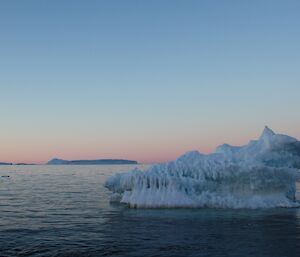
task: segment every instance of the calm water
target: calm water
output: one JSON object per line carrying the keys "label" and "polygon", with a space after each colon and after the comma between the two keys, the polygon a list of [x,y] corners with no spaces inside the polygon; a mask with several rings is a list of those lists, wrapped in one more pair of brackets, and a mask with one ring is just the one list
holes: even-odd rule
{"label": "calm water", "polygon": [[129,209],[122,205],[109,205],[109,193],[103,186],[105,179],[113,173],[129,170],[136,166],[0,166],[0,175],[9,175],[9,178],[0,177],[0,256],[119,256],[125,257],[135,256],[139,257],[146,256],[233,256],[242,257],[253,256],[257,257],[262,256],[270,257],[283,256],[300,256],[300,209],[244,210],[187,209],[167,210],[161,210]]}

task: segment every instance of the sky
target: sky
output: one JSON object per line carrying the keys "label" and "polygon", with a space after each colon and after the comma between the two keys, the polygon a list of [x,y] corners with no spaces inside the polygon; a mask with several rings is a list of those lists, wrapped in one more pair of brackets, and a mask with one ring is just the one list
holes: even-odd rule
{"label": "sky", "polygon": [[171,0],[132,1],[116,0],[98,1],[34,0],[21,1],[1,0],[0,8],[0,161],[43,163],[54,157],[70,159],[122,158],[136,160],[143,163],[163,162],[174,159],[186,151],[197,150],[206,153],[212,152],[217,145],[224,143],[239,145],[259,136],[266,124],[276,132],[300,138],[300,1],[280,0],[238,0],[234,1],[200,0],[183,1]]}

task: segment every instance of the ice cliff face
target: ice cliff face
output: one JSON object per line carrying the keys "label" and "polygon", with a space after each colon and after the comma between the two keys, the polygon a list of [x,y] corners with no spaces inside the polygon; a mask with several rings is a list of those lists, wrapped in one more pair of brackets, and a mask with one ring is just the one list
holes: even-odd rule
{"label": "ice cliff face", "polygon": [[300,142],[291,137],[275,133],[266,127],[258,140],[250,141],[246,146],[231,146],[226,144],[219,146],[213,154],[205,155],[197,151],[189,152],[174,161],[164,164],[153,166],[146,171],[135,170],[128,173],[116,174],[107,180],[105,186],[113,192],[111,200],[127,204],[131,207],[157,208],[198,207],[227,208],[260,208],[283,207],[295,207],[299,205],[295,200],[296,182],[299,178],[300,160]]}

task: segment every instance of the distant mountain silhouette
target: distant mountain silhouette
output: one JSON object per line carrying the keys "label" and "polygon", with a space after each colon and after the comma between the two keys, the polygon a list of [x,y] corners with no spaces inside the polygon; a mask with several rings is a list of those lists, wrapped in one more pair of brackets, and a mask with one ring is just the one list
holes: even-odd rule
{"label": "distant mountain silhouette", "polygon": [[114,159],[106,159],[88,160],[66,160],[55,158],[47,162],[47,165],[107,165],[126,164],[138,164],[138,162],[133,160]]}

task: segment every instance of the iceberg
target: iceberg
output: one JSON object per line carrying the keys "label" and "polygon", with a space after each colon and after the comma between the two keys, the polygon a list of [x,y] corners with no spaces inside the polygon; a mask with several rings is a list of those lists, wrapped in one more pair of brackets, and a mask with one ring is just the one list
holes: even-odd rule
{"label": "iceberg", "polygon": [[296,191],[296,182],[300,180],[300,141],[287,135],[276,134],[266,126],[259,140],[253,140],[243,146],[233,146],[226,144],[219,146],[213,154],[202,154],[197,151],[188,152],[176,160],[163,164],[157,164],[144,171],[136,169],[131,172],[116,174],[108,178],[104,185],[112,192],[111,201],[128,204],[130,208],[263,208],[286,207],[299,207],[295,197]]}

